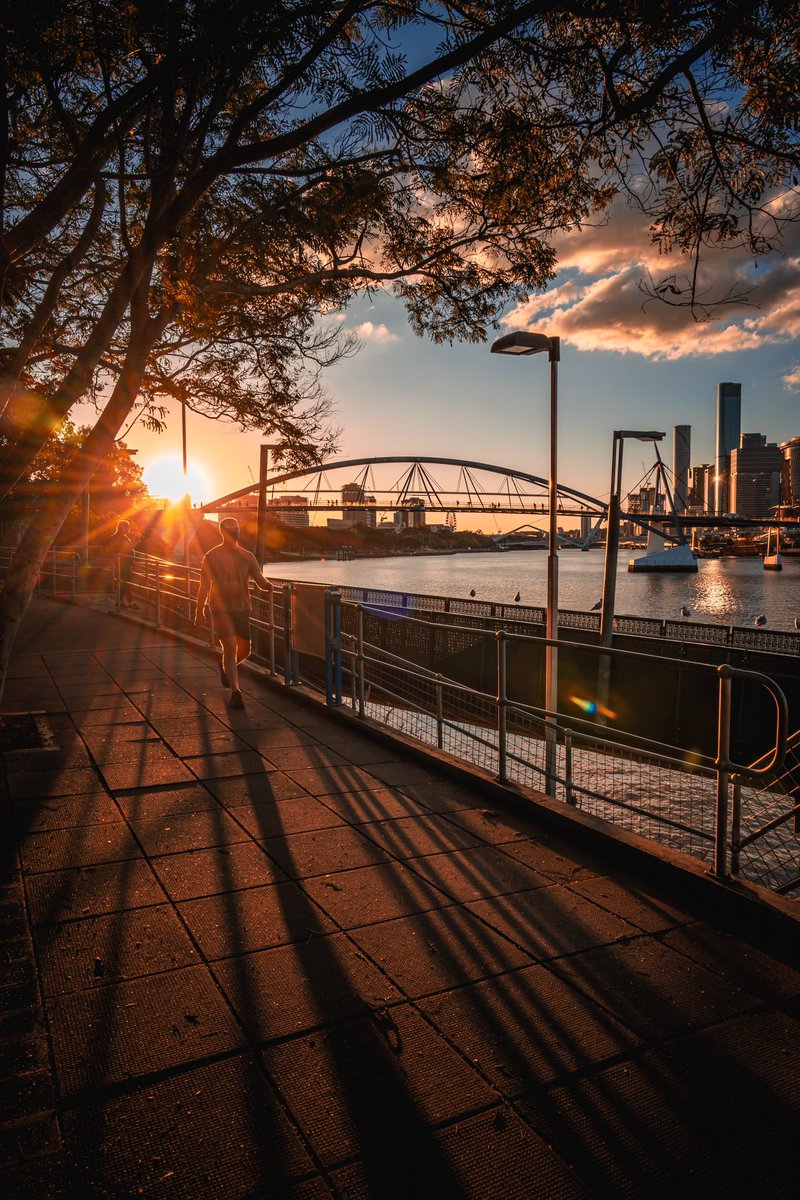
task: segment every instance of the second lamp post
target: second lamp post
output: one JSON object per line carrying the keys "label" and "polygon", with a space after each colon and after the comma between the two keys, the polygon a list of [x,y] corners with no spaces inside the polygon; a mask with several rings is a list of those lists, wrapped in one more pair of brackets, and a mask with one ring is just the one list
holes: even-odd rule
{"label": "second lamp post", "polygon": [[560,357],[560,339],[531,331],[515,331],[496,340],[491,347],[491,353],[523,356],[547,352],[550,365],[550,452],[548,490],[549,502],[549,528],[547,574],[545,683],[545,706],[548,724],[546,750],[546,794],[555,796],[557,772],[557,747],[558,667],[556,642],[558,637],[557,470],[557,374]]}

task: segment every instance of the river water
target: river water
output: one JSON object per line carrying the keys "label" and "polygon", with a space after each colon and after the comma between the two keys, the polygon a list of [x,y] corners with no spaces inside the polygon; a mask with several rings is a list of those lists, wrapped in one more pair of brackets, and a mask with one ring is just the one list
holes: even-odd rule
{"label": "river water", "polygon": [[[616,614],[679,620],[681,606],[687,606],[696,619],[726,625],[750,626],[759,614],[767,616],[767,629],[794,630],[795,617],[800,618],[800,558],[785,558],[783,572],[764,571],[761,558],[700,559],[697,574],[632,574],[627,571],[628,552],[621,552],[617,581]],[[545,606],[547,555],[545,550],[498,552],[464,552],[450,555],[410,556],[364,559],[347,562],[325,559],[265,564],[265,573],[271,577],[464,598],[474,589],[478,600],[512,603],[518,591],[524,604]],[[570,550],[559,553],[559,608],[567,610],[590,610],[601,597],[604,557],[602,549],[585,552]]]}

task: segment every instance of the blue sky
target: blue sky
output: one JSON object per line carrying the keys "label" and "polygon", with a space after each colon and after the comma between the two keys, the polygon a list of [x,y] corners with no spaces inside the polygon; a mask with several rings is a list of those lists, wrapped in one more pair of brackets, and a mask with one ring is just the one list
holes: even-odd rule
{"label": "blue sky", "polygon": [[[719,308],[708,322],[695,322],[687,311],[645,301],[637,283],[646,276],[680,275],[685,264],[657,256],[637,213],[617,208],[606,226],[565,235],[559,247],[562,267],[551,288],[505,315],[502,330],[531,327],[563,338],[559,386],[559,477],[564,483],[601,498],[607,495],[612,431],[619,427],[660,428],[668,433],[662,453],[669,464],[673,424],[692,426],[692,464],[713,459],[716,384],[722,380],[742,383],[742,428],[780,442],[800,433],[800,235],[794,233],[782,252],[755,268],[742,253],[721,251],[707,260],[705,285],[718,296],[731,285],[754,285],[745,302]],[[548,368],[544,356],[520,359],[491,356],[487,345],[436,346],[410,332],[402,306],[387,293],[358,302],[337,319],[362,337],[360,353],[329,370],[325,382],[335,404],[343,458],[387,454],[438,455],[479,460],[547,475]],[[257,474],[259,437],[189,414],[189,452],[208,477],[195,496],[205,500],[247,484]],[[133,430],[129,443],[139,447],[142,466],[180,453],[180,423],[177,413],[160,437]],[[626,486],[632,486],[642,473],[642,446],[627,453]]]}

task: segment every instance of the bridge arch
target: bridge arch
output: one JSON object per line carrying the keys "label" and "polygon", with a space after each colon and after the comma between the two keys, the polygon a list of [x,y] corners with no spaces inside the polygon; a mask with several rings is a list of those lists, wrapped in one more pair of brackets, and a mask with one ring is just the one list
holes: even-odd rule
{"label": "bridge arch", "polygon": [[[524,471],[477,461],[437,456],[390,455],[330,461],[314,466],[271,475],[264,481],[271,512],[277,514],[297,506],[295,501],[282,503],[281,497],[299,491],[308,498],[307,511],[323,511],[345,507],[356,512],[412,510],[424,507],[426,512],[486,513],[505,516],[544,515],[549,511],[548,480]],[[581,516],[598,521],[606,517],[607,503],[560,482],[557,489],[558,512],[562,515]],[[218,512],[259,492],[259,483],[252,483],[200,506],[205,513]],[[398,477],[385,482],[376,478],[376,467],[404,466]],[[444,467],[457,472],[444,483],[432,475],[432,467]],[[328,476],[342,470],[351,473],[346,482],[333,486]],[[355,489],[345,501],[342,488],[348,486]]]}

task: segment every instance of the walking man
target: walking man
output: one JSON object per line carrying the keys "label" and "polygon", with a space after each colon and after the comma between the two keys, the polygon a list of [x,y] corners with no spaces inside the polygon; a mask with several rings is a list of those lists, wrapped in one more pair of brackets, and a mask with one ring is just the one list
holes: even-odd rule
{"label": "walking man", "polygon": [[231,688],[230,708],[243,709],[244,705],[238,678],[238,665],[251,654],[249,580],[253,580],[261,591],[269,590],[270,583],[264,576],[254,555],[238,546],[239,526],[235,517],[225,517],[218,523],[222,542],[208,551],[203,557],[195,618],[195,626],[204,626],[206,605],[210,611],[213,637],[220,642],[222,653],[220,673],[223,686]]}

